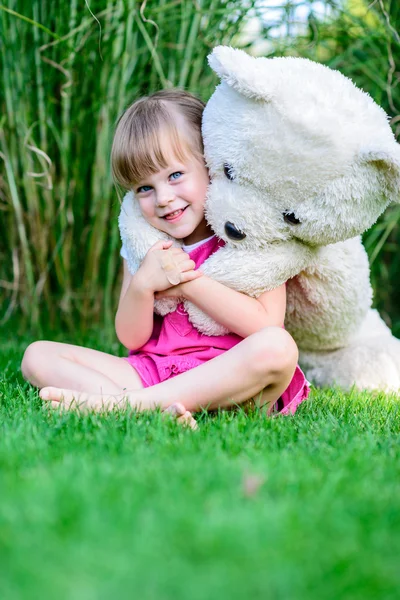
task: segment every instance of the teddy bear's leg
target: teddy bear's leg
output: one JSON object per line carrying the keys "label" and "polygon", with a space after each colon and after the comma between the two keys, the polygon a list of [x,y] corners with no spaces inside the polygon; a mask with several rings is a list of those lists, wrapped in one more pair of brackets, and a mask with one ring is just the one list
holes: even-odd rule
{"label": "teddy bear's leg", "polygon": [[[369,277],[370,273],[367,255],[359,237],[320,248],[313,262],[295,277],[287,282],[287,307],[285,326],[294,338],[300,349],[317,352],[345,347],[358,336],[372,303],[372,291]],[[364,332],[367,337],[368,330]]]}
{"label": "teddy bear's leg", "polygon": [[346,347],[331,351],[309,352],[300,352],[300,363],[308,379],[319,387],[331,386],[336,385],[347,390],[354,386],[359,389],[376,390],[381,390],[389,392],[400,392],[400,341],[391,335],[390,331],[381,319],[376,311],[370,310],[357,337]]}

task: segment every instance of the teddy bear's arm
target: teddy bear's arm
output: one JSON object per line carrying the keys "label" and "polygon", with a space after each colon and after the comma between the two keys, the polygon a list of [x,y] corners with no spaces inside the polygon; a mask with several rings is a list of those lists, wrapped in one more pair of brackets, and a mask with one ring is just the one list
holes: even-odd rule
{"label": "teddy bear's arm", "polygon": [[305,268],[311,261],[314,251],[308,247],[295,241],[290,241],[283,243],[277,242],[259,249],[247,250],[226,246],[220,249],[205,261],[200,269],[203,273],[225,285],[253,297],[258,297],[264,292],[274,289]]}
{"label": "teddy bear's arm", "polygon": [[[265,248],[252,251],[238,249],[226,246],[220,249],[204,262],[200,270],[206,275],[231,288],[255,298],[259,297],[264,292],[274,289],[295,275],[311,261],[313,250],[295,242],[287,242],[283,244],[277,243]],[[201,332],[208,335],[222,335],[228,332],[226,328],[217,323],[192,303],[185,301],[185,307],[189,315],[189,319],[196,328]]]}

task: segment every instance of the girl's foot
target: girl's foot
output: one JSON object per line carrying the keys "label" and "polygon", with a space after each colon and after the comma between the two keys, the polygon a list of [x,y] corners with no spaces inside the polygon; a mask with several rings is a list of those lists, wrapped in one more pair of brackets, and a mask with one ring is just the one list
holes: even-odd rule
{"label": "girl's foot", "polygon": [[[116,408],[126,408],[133,405],[132,398],[128,399],[127,394],[111,395],[91,394],[74,390],[51,387],[41,388],[39,394],[40,398],[50,403],[51,407],[67,410],[76,410],[84,412],[89,411],[110,411]],[[191,413],[180,403],[174,403],[162,412],[164,412],[171,415],[177,419],[178,423],[188,426],[194,430],[198,428],[197,424]],[[137,392],[138,397],[135,402],[136,406],[140,410],[139,392]]]}
{"label": "girl's foot", "polygon": [[170,414],[177,419],[178,423],[185,425],[189,427],[193,430],[197,430],[198,426],[196,421],[193,417],[191,412],[186,410],[186,408],[180,403],[175,403],[167,408],[162,412]]}
{"label": "girl's foot", "polygon": [[89,410],[99,411],[104,410],[108,411],[114,408],[119,407],[123,408],[127,407],[129,403],[126,395],[110,395],[94,394],[67,389],[52,387],[45,387],[40,390],[39,395],[41,399],[48,401],[53,408],[61,408],[68,410],[91,411]]}

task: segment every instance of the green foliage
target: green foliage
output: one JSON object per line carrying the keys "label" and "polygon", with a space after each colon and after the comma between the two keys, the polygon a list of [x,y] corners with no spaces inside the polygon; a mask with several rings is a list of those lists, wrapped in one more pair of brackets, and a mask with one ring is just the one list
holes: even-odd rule
{"label": "green foliage", "polygon": [[[162,87],[182,86],[207,99],[217,81],[207,66],[206,55],[215,44],[246,45],[255,54],[263,41],[263,53],[301,55],[327,64],[349,76],[387,110],[396,136],[400,136],[400,77],[396,65],[400,64],[400,4],[394,0],[348,0],[344,2],[325,0],[326,15],[316,12],[322,1],[280,2],[284,35],[276,38],[265,3],[255,0],[240,2],[229,0],[165,0],[150,3],[127,0],[95,0],[83,2],[9,0],[7,7],[0,5],[0,105],[1,109],[0,126],[0,324],[6,322],[14,311],[25,316],[21,323],[36,325],[62,324],[73,331],[99,321],[111,325],[119,286],[119,238],[116,220],[120,205],[110,177],[109,154],[115,122],[121,111],[136,97]],[[371,260],[376,305],[399,336],[400,332],[400,277],[398,208],[391,208],[364,237]],[[264,26],[254,39],[240,33],[248,19],[256,16]],[[302,27],[293,22],[296,4],[308,7],[308,18]]]}
{"label": "green foliage", "polygon": [[110,324],[115,307],[119,266],[119,236],[117,224],[119,201],[110,176],[109,155],[115,122],[125,107],[137,97],[163,87],[177,86],[189,89],[207,100],[216,83],[205,57],[216,43],[231,43],[251,5],[251,1],[239,4],[223,0],[205,0],[197,3],[190,0],[163,0],[147,4],[133,0],[93,0],[89,2],[66,1],[12,0],[0,9],[0,68],[0,104],[2,117],[0,121],[0,206],[2,213],[0,228],[0,250],[2,297],[0,319],[7,320],[15,307],[19,308],[31,324],[47,324],[60,319],[72,329],[100,319]]}

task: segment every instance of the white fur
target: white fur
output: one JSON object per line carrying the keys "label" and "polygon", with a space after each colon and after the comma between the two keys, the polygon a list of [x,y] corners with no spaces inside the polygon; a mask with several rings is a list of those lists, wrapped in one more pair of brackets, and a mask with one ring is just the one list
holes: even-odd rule
{"label": "white fur", "polygon": [[[400,345],[376,313],[371,312],[371,291],[367,258],[358,235],[373,224],[391,201],[400,201],[400,151],[383,110],[366,94],[340,73],[308,60],[296,58],[255,59],[241,51],[218,46],[209,57],[210,65],[223,79],[206,106],[203,125],[206,160],[212,177],[206,204],[206,216],[213,229],[227,244],[205,262],[202,269],[206,274],[231,287],[255,297],[287,280],[288,302],[286,325],[297,341],[306,375],[320,385],[337,384],[347,388],[354,384],[359,387],[398,390],[400,386]],[[130,269],[134,269],[159,232],[130,214],[119,222],[124,243],[129,250]],[[191,320],[201,332],[217,335],[226,331],[189,302],[185,302]],[[227,220],[247,235],[243,241],[230,240],[225,230]],[[284,212],[293,214],[301,222],[295,225],[284,221]],[[235,180],[230,181],[224,174],[224,165],[229,165]]]}

